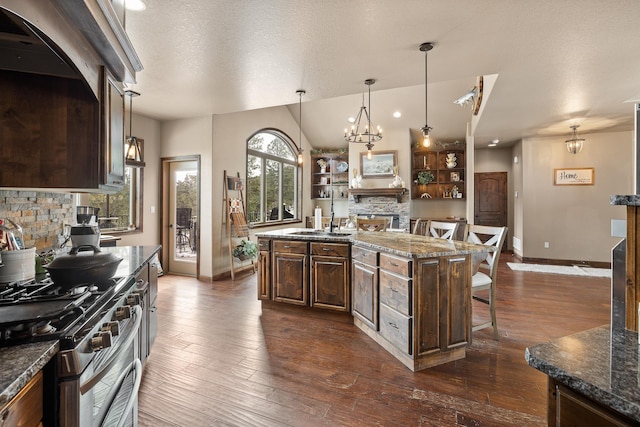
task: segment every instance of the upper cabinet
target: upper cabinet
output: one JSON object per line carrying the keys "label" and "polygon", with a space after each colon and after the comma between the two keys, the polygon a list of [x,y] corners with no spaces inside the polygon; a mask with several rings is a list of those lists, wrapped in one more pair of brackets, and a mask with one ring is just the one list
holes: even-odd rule
{"label": "upper cabinet", "polygon": [[466,197],[465,184],[466,175],[465,158],[465,151],[461,149],[445,149],[436,151],[414,146],[413,144],[411,149],[412,199],[453,199],[462,200]]}
{"label": "upper cabinet", "polygon": [[7,188],[55,189],[61,191],[118,192],[124,184],[124,81],[135,81],[135,73],[142,69],[123,28],[124,12],[120,1],[102,0],[57,0],[32,2],[0,0],[0,118],[0,139],[3,148],[0,152],[0,186]]}

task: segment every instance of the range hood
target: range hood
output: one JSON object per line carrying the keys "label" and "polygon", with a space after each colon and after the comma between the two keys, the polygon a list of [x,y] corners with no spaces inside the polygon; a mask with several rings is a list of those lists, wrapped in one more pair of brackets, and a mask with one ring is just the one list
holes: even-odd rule
{"label": "range hood", "polygon": [[79,79],[78,72],[69,65],[70,61],[58,54],[61,50],[53,45],[53,42],[36,28],[23,20],[19,16],[0,8],[0,69],[4,70],[22,72],[67,78]]}

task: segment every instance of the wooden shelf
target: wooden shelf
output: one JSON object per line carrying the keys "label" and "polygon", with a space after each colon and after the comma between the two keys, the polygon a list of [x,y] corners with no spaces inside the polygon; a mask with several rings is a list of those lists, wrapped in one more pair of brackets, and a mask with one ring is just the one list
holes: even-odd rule
{"label": "wooden shelf", "polygon": [[400,203],[402,195],[406,192],[406,188],[367,188],[365,189],[349,189],[349,192],[354,198],[355,203],[359,203],[361,197],[395,197],[398,203]]}
{"label": "wooden shelf", "polygon": [[[411,195],[412,199],[417,199],[421,198],[425,200],[441,199],[450,200],[463,200],[466,195],[465,178],[466,178],[465,155],[464,149],[444,149],[439,151],[435,151],[413,146],[411,151],[412,161],[411,165],[412,169]],[[419,174],[427,171],[431,172],[435,180],[428,184],[420,184],[416,182]],[[462,197],[452,197],[451,193],[455,186]],[[455,156],[453,164],[448,166],[447,163],[447,155]],[[431,197],[421,197],[428,194]]]}

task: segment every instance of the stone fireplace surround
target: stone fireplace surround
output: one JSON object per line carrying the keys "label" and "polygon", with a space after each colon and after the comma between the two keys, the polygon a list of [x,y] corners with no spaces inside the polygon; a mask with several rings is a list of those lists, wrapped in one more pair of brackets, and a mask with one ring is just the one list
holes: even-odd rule
{"label": "stone fireplace surround", "polygon": [[397,202],[396,197],[361,197],[360,202],[356,203],[351,195],[349,198],[348,205],[348,210],[349,216],[388,217],[392,217],[392,228],[399,228],[409,231],[410,227],[410,196],[408,192],[402,195],[400,202]]}

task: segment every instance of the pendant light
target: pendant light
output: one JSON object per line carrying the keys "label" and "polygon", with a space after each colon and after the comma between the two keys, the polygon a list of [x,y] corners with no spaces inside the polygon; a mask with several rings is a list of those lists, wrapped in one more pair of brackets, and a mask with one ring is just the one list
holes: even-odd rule
{"label": "pendant light", "polygon": [[434,44],[430,42],[427,42],[420,45],[420,51],[425,52],[425,125],[421,128],[423,135],[423,140],[422,145],[426,148],[430,146],[430,138],[429,133],[432,129],[428,124],[428,52],[433,49]]}
{"label": "pendant light", "polygon": [[307,93],[304,89],[300,89],[295,92],[299,95],[299,139],[298,143],[299,143],[297,159],[298,164],[302,165],[303,163],[303,157],[302,140],[301,133],[302,123],[301,104],[302,96]]}
{"label": "pendant light", "polygon": [[[372,149],[374,145],[373,143],[382,140],[382,130],[379,126],[374,129],[371,120],[370,94],[371,90],[371,85],[375,84],[375,79],[368,79],[364,82],[368,87],[368,111],[364,103],[364,92],[363,94],[362,105],[355,118],[354,123],[350,131],[345,129],[344,137],[347,142],[352,143],[364,143],[367,148],[367,158],[372,159]],[[361,123],[364,119],[366,123]]]}
{"label": "pendant light", "polygon": [[574,125],[569,127],[573,130],[572,138],[565,141],[568,152],[572,154],[577,154],[582,150],[585,139],[581,138],[578,138],[577,131],[578,125]]}
{"label": "pendant light", "polygon": [[129,122],[129,135],[126,140],[127,148],[125,155],[125,165],[136,168],[141,168],[145,167],[145,162],[144,162],[138,139],[132,135],[132,98],[140,95],[139,93],[132,90],[126,90],[124,94],[130,97],[130,104],[129,111],[130,115]]}

